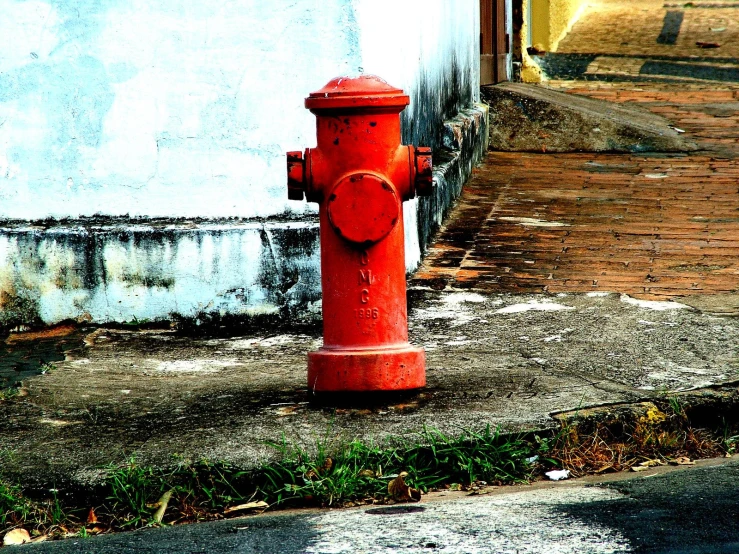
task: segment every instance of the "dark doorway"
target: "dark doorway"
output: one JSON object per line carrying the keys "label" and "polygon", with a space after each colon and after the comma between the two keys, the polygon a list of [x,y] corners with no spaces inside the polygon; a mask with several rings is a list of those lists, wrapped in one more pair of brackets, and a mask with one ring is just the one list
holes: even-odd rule
{"label": "dark doorway", "polygon": [[480,34],[481,56],[480,62],[481,72],[481,85],[492,84],[507,80],[507,57],[509,40],[506,33],[505,0],[480,0],[480,12],[481,30]]}

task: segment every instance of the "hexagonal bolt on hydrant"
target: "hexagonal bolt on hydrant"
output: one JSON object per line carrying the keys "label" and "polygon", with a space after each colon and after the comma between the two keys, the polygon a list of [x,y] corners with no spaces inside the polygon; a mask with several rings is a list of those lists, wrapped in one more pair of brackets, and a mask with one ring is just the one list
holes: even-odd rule
{"label": "hexagonal bolt on hydrant", "polygon": [[313,392],[401,391],[425,387],[425,355],[423,350],[408,343],[403,217],[402,202],[417,196],[430,195],[433,190],[431,148],[401,145],[400,113],[409,103],[409,97],[376,76],[361,76],[356,78],[337,78],[305,99],[305,105],[317,118],[317,148],[287,154],[289,199],[319,203],[320,222],[324,341],[323,348],[308,354],[308,387]]}

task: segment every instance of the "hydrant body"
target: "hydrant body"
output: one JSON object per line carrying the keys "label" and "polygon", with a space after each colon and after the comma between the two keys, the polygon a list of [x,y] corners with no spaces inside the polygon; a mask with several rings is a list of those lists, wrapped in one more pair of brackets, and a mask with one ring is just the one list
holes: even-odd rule
{"label": "hydrant body", "polygon": [[291,199],[301,199],[304,193],[307,200],[319,203],[324,347],[308,354],[308,387],[315,392],[413,390],[425,386],[425,357],[423,349],[408,344],[403,217],[402,202],[420,194],[431,194],[431,149],[400,145],[400,114],[409,101],[408,96],[373,75],[356,78],[337,78],[307,98],[305,104],[317,117],[317,148],[288,153],[288,194]]}

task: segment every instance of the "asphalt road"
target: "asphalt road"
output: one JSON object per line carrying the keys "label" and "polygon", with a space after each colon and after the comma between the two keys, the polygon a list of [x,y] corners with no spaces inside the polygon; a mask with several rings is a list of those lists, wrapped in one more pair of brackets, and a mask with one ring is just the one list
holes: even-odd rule
{"label": "asphalt road", "polygon": [[627,479],[602,483],[573,481],[541,486],[500,489],[486,496],[441,498],[419,504],[264,516],[95,537],[5,548],[4,553],[49,554],[236,553],[350,553],[430,552],[461,553],[483,552],[500,553],[601,553],[644,552],[666,554],[739,553],[739,460],[727,461],[650,475],[638,474],[621,475]]}
{"label": "asphalt road", "polygon": [[605,502],[590,502],[562,504],[559,508],[564,515],[595,525],[603,525],[616,531],[628,541],[634,551],[665,554],[719,553],[739,553],[739,463],[732,461],[713,467],[699,467],[646,478],[637,478],[612,484],[608,487],[624,494],[623,498]]}

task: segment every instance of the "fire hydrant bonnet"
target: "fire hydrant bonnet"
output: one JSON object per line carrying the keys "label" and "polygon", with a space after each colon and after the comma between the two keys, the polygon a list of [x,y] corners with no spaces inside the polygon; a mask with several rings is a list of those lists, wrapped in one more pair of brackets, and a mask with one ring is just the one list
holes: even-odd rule
{"label": "fire hydrant bonnet", "polygon": [[323,110],[331,110],[340,109],[344,111],[356,108],[366,109],[371,108],[401,110],[411,102],[409,98],[402,90],[391,86],[381,78],[373,75],[364,75],[356,78],[350,78],[342,77],[334,79],[318,91],[311,93],[305,101],[305,107],[313,112]]}

